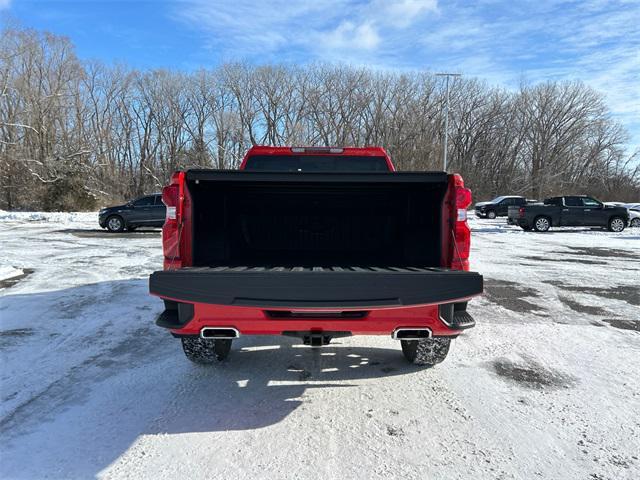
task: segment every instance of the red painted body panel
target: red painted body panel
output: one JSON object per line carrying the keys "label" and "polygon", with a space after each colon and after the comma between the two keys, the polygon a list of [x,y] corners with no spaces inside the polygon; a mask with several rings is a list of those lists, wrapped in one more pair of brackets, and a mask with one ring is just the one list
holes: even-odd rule
{"label": "red painted body panel", "polygon": [[[354,334],[387,335],[398,327],[429,327],[434,335],[459,335],[461,331],[449,329],[439,317],[437,305],[423,305],[419,306],[371,309],[365,318],[317,318],[291,319],[271,318],[261,308],[227,306],[197,303],[194,306],[194,318],[183,328],[171,332],[183,335],[197,335],[204,326],[233,327],[245,335],[278,335],[285,331],[348,331]],[[191,238],[192,199],[186,186],[184,172],[175,172],[170,183],[178,187],[167,192],[167,196],[176,198],[166,198],[163,191],[163,201],[169,206],[176,206],[176,219],[169,219],[169,212],[163,229],[164,269],[176,269],[192,265]],[[460,208],[467,209],[460,202],[470,202],[470,194],[459,175],[449,175],[449,185],[442,207],[442,244],[441,267],[465,270],[469,270],[468,255],[469,251],[470,231],[465,218],[461,221],[458,217]],[[250,155],[317,155],[318,151],[292,153],[291,147],[254,146],[248,150],[239,169],[243,170]],[[390,171],[396,171],[387,152],[380,147],[353,148],[345,147],[335,156],[384,156]],[[320,309],[295,309],[301,311],[323,311]],[[332,154],[322,150],[323,155]]]}

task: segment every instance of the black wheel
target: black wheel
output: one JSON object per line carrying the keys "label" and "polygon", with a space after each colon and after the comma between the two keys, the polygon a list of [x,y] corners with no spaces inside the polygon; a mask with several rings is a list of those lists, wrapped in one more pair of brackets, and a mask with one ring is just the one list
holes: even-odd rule
{"label": "black wheel", "polygon": [[203,364],[214,364],[226,359],[230,352],[232,341],[231,339],[219,339],[213,340],[203,339],[199,337],[182,337],[182,347],[187,358],[194,363]]}
{"label": "black wheel", "polygon": [[538,232],[544,232],[548,231],[551,225],[551,223],[548,217],[543,216],[539,216],[534,219],[533,229]]}
{"label": "black wheel", "polygon": [[630,226],[635,228],[640,227],[640,218],[635,218],[631,220],[630,225]]}
{"label": "black wheel", "polygon": [[401,340],[402,351],[406,359],[410,362],[417,365],[423,365],[432,366],[442,362],[446,357],[449,351],[451,339],[448,337],[433,337],[417,340]]}
{"label": "black wheel", "polygon": [[121,232],[125,229],[125,224],[123,218],[118,215],[113,215],[108,217],[106,223],[107,229],[111,232]]}
{"label": "black wheel", "polygon": [[525,231],[531,231],[532,228],[529,226],[521,226],[521,228]]}
{"label": "black wheel", "polygon": [[613,217],[609,220],[608,227],[609,231],[614,232],[622,232],[626,226],[624,220],[620,217]]}
{"label": "black wheel", "polygon": [[495,211],[491,210],[489,210],[486,215],[488,219],[495,219],[497,216]]}

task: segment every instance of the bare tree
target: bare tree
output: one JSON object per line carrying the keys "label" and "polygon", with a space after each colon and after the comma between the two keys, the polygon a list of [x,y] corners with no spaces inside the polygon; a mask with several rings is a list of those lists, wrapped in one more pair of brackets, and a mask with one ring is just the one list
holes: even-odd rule
{"label": "bare tree", "polygon": [[[309,66],[226,64],[214,69],[185,73],[166,70],[136,71],[123,66],[79,61],[68,39],[45,33],[6,26],[0,36],[0,208],[80,209],[158,190],[176,168],[212,166],[219,168],[237,168],[246,149],[252,145],[382,145],[390,152],[399,170],[439,170],[443,154],[443,85],[429,72],[396,73],[326,64],[314,64]],[[589,193],[611,198],[634,200],[640,195],[639,152],[628,154],[624,147],[629,138],[624,128],[613,120],[602,96],[579,82],[548,82],[507,91],[473,78],[456,79],[451,90],[449,155],[452,168],[461,173],[478,197],[513,193],[528,194],[539,198],[554,193]]]}

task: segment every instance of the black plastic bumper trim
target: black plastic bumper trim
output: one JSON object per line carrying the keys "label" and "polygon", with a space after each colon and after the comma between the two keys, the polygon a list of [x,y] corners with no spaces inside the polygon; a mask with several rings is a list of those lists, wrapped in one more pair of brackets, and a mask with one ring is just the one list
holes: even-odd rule
{"label": "black plastic bumper trim", "polygon": [[439,310],[440,319],[451,329],[456,330],[462,330],[474,327],[476,323],[472,316],[466,310],[466,302],[462,302],[460,303],[452,303],[440,305]]}
{"label": "black plastic bumper trim", "polygon": [[358,311],[354,310],[322,312],[312,311],[297,311],[275,310],[266,310],[265,313],[269,318],[280,319],[321,319],[326,318],[334,320],[337,319],[359,319],[364,318],[368,315],[369,311]]}
{"label": "black plastic bumper trim", "polygon": [[177,302],[164,299],[165,309],[159,316],[156,321],[156,325],[164,328],[175,329],[183,328],[194,316],[194,304]]}
{"label": "black plastic bumper trim", "polygon": [[464,311],[459,311],[454,313],[453,323],[451,328],[455,329],[460,330],[466,329],[474,327],[476,323],[473,317],[468,312]]}

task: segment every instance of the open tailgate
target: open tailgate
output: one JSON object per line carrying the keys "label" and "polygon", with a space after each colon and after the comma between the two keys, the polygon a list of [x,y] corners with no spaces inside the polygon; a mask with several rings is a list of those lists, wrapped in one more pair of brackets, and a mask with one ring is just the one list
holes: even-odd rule
{"label": "open tailgate", "polygon": [[274,308],[388,308],[417,305],[439,304],[464,301],[483,292],[483,278],[479,273],[428,267],[362,267],[358,266],[308,267],[283,266],[267,267],[234,266],[218,266],[214,267],[189,267],[176,270],[154,272],[150,277],[150,294],[182,302]]}

